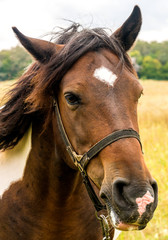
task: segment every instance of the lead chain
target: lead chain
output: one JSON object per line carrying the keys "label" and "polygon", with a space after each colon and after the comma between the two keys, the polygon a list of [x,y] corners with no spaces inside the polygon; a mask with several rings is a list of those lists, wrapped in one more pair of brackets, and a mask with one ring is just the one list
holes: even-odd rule
{"label": "lead chain", "polygon": [[108,217],[105,217],[102,213],[99,217],[97,214],[97,213],[96,211],[96,216],[97,218],[100,222],[102,228],[103,236],[103,240],[111,240],[110,235],[110,229],[109,224],[107,218]]}

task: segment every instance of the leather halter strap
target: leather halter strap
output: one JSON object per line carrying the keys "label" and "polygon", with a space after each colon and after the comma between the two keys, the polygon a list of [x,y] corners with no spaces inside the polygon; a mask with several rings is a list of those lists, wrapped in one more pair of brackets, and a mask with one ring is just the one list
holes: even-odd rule
{"label": "leather halter strap", "polygon": [[58,105],[57,101],[55,99],[54,104],[55,112],[59,129],[63,140],[66,146],[66,148],[72,160],[76,166],[77,166],[81,173],[87,190],[90,197],[94,205],[96,210],[99,211],[106,208],[107,207],[103,206],[97,197],[93,188],[90,182],[86,171],[86,167],[91,159],[95,157],[99,152],[107,146],[121,139],[126,138],[136,138],[139,142],[142,151],[142,146],[139,134],[134,130],[132,129],[125,129],[116,131],[110,134],[98,142],[93,146],[87,152],[82,155],[78,155],[74,150],[69,140],[63,125]]}

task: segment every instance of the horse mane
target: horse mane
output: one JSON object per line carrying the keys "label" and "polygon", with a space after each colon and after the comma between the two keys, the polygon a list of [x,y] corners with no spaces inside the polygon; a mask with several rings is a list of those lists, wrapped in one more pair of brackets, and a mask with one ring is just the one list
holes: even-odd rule
{"label": "horse mane", "polygon": [[32,120],[32,114],[26,114],[27,110],[25,99],[30,93],[32,90],[31,81],[32,79],[36,74],[39,68],[37,63],[34,63],[22,77],[14,84],[12,88],[5,96],[3,101],[6,101],[5,105],[1,108],[0,113],[0,149],[5,150],[5,149],[14,147],[23,136],[26,131],[30,125]]}
{"label": "horse mane", "polygon": [[90,29],[86,29],[78,24],[74,23],[69,27],[53,34],[54,43],[65,45],[61,51],[53,55],[47,63],[43,63],[35,62],[23,75],[16,83],[6,96],[7,100],[4,107],[0,111],[0,149],[4,150],[13,147],[17,144],[38,114],[43,114],[52,109],[52,101],[53,97],[56,99],[59,83],[64,75],[81,56],[90,51],[98,51],[103,48],[109,49],[109,50],[119,57],[121,63],[128,67],[132,72],[132,66],[126,53],[118,40],[115,36],[110,37],[105,30],[101,28]]}

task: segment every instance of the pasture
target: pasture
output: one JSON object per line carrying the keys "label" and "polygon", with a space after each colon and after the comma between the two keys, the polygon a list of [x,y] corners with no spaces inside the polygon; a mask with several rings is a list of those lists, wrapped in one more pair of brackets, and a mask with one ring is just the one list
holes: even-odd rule
{"label": "pasture", "polygon": [[[167,224],[168,220],[168,173],[167,174],[168,166],[168,161],[167,163],[168,155],[168,82],[160,81],[155,81],[150,80],[146,81],[141,82],[144,88],[144,93],[140,100],[138,109],[139,121],[140,133],[144,151],[146,163],[152,175],[157,181],[159,189],[159,201],[158,206],[153,218],[148,225],[147,228],[141,231],[133,232],[122,232],[118,239],[121,240],[152,240],[156,239],[163,240],[168,240],[168,228]],[[0,82],[0,96],[2,97],[7,89],[8,91],[10,84],[14,81],[9,81],[5,82]]]}

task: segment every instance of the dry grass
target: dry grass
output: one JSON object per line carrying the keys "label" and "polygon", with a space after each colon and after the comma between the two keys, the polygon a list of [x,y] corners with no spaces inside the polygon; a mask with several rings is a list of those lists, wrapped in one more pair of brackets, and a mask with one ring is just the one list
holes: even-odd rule
{"label": "dry grass", "polygon": [[11,86],[15,81],[16,80],[12,80],[10,81],[0,81],[0,105],[1,107],[4,103],[4,101],[3,97],[4,97],[6,92],[10,90]]}

